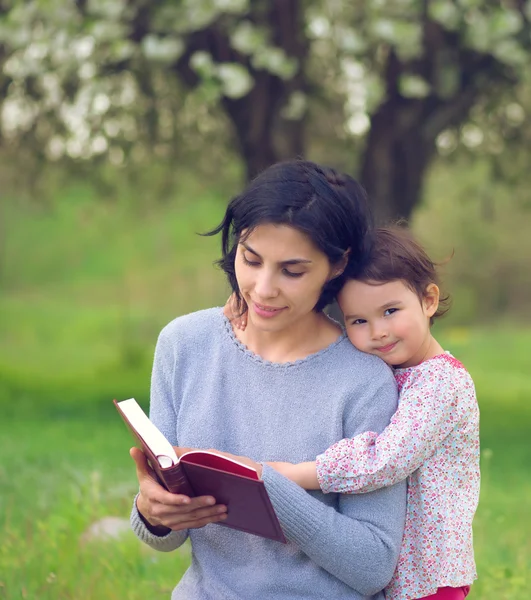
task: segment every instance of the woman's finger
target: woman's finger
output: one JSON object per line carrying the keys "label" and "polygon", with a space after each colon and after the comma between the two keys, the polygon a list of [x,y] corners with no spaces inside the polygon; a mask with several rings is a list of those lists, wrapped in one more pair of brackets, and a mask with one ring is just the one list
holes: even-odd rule
{"label": "woman's finger", "polygon": [[208,517],[204,517],[200,519],[196,519],[184,521],[181,521],[172,525],[165,525],[168,527],[175,530],[190,529],[200,528],[212,523],[222,522],[226,520],[227,516],[227,512],[222,514]]}
{"label": "woman's finger", "polygon": [[134,447],[130,449],[130,455],[135,463],[137,473],[137,477],[140,482],[140,479],[146,476],[151,476],[150,469],[149,465],[144,453],[138,448]]}
{"label": "woman's finger", "polygon": [[141,495],[151,503],[158,503],[173,506],[185,505],[190,503],[190,498],[185,495],[168,492],[164,487],[160,485],[154,473],[150,467],[146,458],[143,452],[137,448],[131,448],[130,454],[135,462],[137,477],[139,482]]}
{"label": "woman's finger", "polygon": [[184,519],[189,520],[199,518],[207,517],[211,515],[215,515],[226,511],[225,505],[216,505],[214,499],[209,497],[192,498],[187,504],[173,505],[164,504],[156,501],[150,500],[150,512],[158,519]]}
{"label": "woman's finger", "polygon": [[152,511],[151,518],[159,524],[174,529],[181,529],[188,528],[189,524],[199,522],[203,525],[209,522],[218,522],[222,516],[227,514],[227,507],[223,505],[212,506],[191,510],[188,506],[178,508],[157,504],[152,506]]}

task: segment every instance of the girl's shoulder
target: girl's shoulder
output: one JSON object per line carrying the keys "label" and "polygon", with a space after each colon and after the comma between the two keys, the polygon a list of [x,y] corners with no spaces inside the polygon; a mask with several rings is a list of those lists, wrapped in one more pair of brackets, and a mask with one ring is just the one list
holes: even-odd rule
{"label": "girl's shoulder", "polygon": [[457,359],[448,352],[444,352],[413,367],[395,369],[394,375],[401,392],[404,392],[407,388],[424,386],[423,387],[438,389],[449,386],[457,391],[469,389],[473,391],[474,387],[473,381],[465,366]]}

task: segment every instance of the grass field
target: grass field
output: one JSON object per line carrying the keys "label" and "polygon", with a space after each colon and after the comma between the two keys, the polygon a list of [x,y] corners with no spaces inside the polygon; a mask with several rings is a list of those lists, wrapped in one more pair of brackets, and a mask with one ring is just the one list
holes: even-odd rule
{"label": "grass field", "polygon": [[[204,196],[197,202],[164,210],[164,219],[155,213],[132,218],[118,206],[95,208],[81,197],[75,205],[63,208],[53,218],[12,214],[0,299],[0,563],[0,599],[74,600],[167,598],[188,562],[187,550],[170,554],[154,553],[137,542],[130,532],[118,541],[83,543],[80,538],[90,524],[108,515],[127,518],[136,486],[133,465],[128,455],[130,439],[109,400],[134,396],[147,406],[151,356],[158,329],[175,315],[221,302],[227,295],[222,277],[210,266],[217,253],[217,240],[192,235],[216,224],[224,205],[216,198]],[[531,329],[486,326],[470,329],[445,328],[438,331],[443,344],[468,366],[476,382],[481,411],[482,459],[482,494],[475,526],[475,544],[479,576],[470,597],[475,600],[528,600],[531,581],[531,381],[529,377]]]}

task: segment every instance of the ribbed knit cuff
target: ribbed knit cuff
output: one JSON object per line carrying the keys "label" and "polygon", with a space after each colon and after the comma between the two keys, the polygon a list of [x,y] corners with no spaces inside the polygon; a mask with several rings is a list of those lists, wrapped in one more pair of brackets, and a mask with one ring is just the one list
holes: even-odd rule
{"label": "ribbed knit cuff", "polygon": [[325,506],[320,502],[312,497],[303,489],[264,463],[262,474],[262,478],[276,513],[287,539],[302,548],[311,541],[318,532],[321,525]]}
{"label": "ribbed knit cuff", "polygon": [[187,537],[187,531],[171,531],[167,534],[163,536],[158,536],[152,533],[147,527],[140,516],[136,505],[137,495],[134,500],[130,520],[131,526],[134,533],[140,540],[156,550],[164,552],[169,552],[174,550],[183,544]]}

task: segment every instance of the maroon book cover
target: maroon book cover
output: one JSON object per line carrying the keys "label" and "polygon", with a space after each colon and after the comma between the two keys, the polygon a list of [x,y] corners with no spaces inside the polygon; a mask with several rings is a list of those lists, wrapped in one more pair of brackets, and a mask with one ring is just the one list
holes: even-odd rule
{"label": "maroon book cover", "polygon": [[[185,453],[180,458],[167,459],[171,451],[164,452],[165,464],[169,461],[175,463],[170,466],[161,466],[157,453],[150,447],[149,430],[155,427],[142,410],[142,419],[133,419],[132,413],[127,416],[126,405],[113,400],[117,410],[146,455],[161,484],[170,492],[187,495],[191,497],[207,495],[212,495],[218,503],[227,505],[227,519],[219,525],[236,529],[266,538],[287,543],[264,484],[254,469],[230,458],[208,451],[196,450]],[[150,422],[149,428],[145,427],[144,418]],[[135,401],[135,410],[141,410]],[[162,435],[157,428],[158,436]]]}

